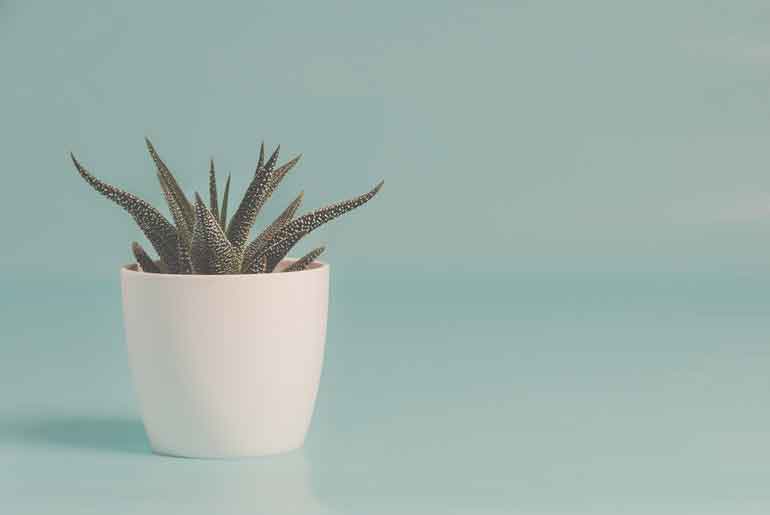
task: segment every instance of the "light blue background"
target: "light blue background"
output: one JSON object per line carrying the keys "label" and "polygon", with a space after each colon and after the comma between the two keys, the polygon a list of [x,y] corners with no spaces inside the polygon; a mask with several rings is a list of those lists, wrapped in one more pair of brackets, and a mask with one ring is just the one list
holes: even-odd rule
{"label": "light blue background", "polygon": [[[0,146],[2,153],[0,284],[0,503],[8,513],[370,513],[640,513],[756,514],[770,512],[770,350],[767,330],[770,313],[770,8],[763,2],[484,2],[472,7],[468,2],[28,2],[0,0]],[[235,462],[177,460],[150,455],[143,435],[122,344],[117,266],[129,260],[129,242],[140,236],[129,217],[88,189],[65,157],[72,150],[95,174],[159,204],[162,200],[141,138],[149,136],[188,190],[205,189],[208,157],[233,174],[236,200],[252,171],[260,139],[305,156],[266,210],[267,219],[304,188],[308,208],[355,195],[386,179],[380,198],[308,239],[328,243],[334,278],[327,360],[314,424],[305,450],[281,457]]]}

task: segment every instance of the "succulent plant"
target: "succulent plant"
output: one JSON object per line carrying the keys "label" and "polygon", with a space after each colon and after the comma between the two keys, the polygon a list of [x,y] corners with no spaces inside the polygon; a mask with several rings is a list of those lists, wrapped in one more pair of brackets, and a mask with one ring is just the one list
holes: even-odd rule
{"label": "succulent plant", "polygon": [[378,193],[384,181],[363,195],[318,209],[294,218],[303,200],[303,193],[299,194],[279,216],[250,242],[249,235],[262,208],[285,176],[301,160],[301,154],[278,167],[279,145],[266,160],[265,145],[261,144],[256,170],[242,200],[228,221],[227,215],[231,179],[228,174],[221,202],[218,195],[215,165],[212,159],[209,165],[209,206],[197,192],[193,201],[188,199],[175,178],[150,141],[146,139],[147,148],[157,170],[157,177],[173,221],[168,220],[162,213],[140,198],[97,179],[71,154],[71,158],[80,176],[97,191],[123,208],[132,216],[160,257],[154,261],[138,242],[132,242],[131,249],[139,267],[143,272],[177,274],[242,274],[301,271],[310,266],[324,251],[325,247],[317,248],[287,266],[278,266],[301,238],[327,222],[367,202]]}

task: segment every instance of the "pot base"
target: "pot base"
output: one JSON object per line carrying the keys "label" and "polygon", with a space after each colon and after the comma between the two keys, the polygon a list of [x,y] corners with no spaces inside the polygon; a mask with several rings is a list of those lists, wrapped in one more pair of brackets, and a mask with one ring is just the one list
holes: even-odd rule
{"label": "pot base", "polygon": [[185,459],[222,460],[253,459],[281,455],[296,451],[300,449],[304,446],[304,442],[300,444],[280,449],[261,452],[217,453],[185,453],[168,450],[151,446],[153,454],[160,456]]}

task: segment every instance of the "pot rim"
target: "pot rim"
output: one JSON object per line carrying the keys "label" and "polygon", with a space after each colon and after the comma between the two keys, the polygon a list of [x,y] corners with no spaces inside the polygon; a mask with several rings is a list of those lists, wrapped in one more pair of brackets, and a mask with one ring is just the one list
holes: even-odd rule
{"label": "pot rim", "polygon": [[[181,281],[188,280],[229,280],[241,278],[242,279],[248,278],[253,279],[262,280],[268,277],[272,278],[298,276],[295,274],[303,274],[324,273],[328,271],[330,266],[327,262],[316,260],[311,263],[309,268],[297,272],[283,273],[282,272],[274,273],[240,274],[179,274],[157,273],[150,273],[139,270],[137,263],[132,263],[121,266],[120,271],[122,276],[128,276],[157,279],[166,278],[164,279]],[[283,265],[292,263],[298,260],[298,258],[286,258],[278,264]]]}

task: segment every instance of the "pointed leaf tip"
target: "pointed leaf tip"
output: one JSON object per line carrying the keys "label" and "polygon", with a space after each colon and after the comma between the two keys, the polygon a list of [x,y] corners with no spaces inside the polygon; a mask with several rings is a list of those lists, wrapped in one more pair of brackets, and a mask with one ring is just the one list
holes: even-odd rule
{"label": "pointed leaf tip", "polygon": [[184,217],[187,227],[191,230],[194,225],[195,219],[194,211],[190,202],[184,193],[173,174],[157,152],[155,148],[148,138],[145,139],[150,156],[155,165],[160,177],[161,182],[166,184],[161,186],[168,189],[174,201],[180,208]]}
{"label": "pointed leaf tip", "polygon": [[302,231],[309,233],[324,224],[366,203],[377,194],[385,181],[380,181],[373,189],[357,197],[321,208],[301,216],[288,223],[278,234],[275,238],[280,239],[286,238],[294,234]]}
{"label": "pointed leaf tip", "polygon": [[300,160],[303,154],[299,154],[287,162],[275,169],[269,185],[270,191],[274,191],[278,186],[286,175],[295,167]]}
{"label": "pointed leaf tip", "polygon": [[323,245],[311,251],[291,264],[280,269],[274,270],[277,272],[288,272],[301,271],[306,269],[326,250],[326,246]]}
{"label": "pointed leaf tip", "polygon": [[176,228],[155,208],[136,196],[104,182],[91,175],[72,155],[73,162],[82,178],[96,191],[124,209],[131,215],[150,241],[171,273],[175,273],[177,269],[177,259],[176,250],[178,237]]}
{"label": "pointed leaf tip", "polygon": [[261,141],[260,146],[257,166],[256,167],[256,172],[257,174],[262,167],[264,163],[265,153],[265,148],[264,141],[265,140]]}
{"label": "pointed leaf tip", "polygon": [[272,162],[273,166],[277,160],[280,153],[281,148],[281,144],[278,144],[275,149],[268,161],[269,166]]}
{"label": "pointed leaf tip", "polygon": [[210,159],[209,180],[209,205],[212,213],[216,221],[221,225],[220,218],[219,204],[217,187],[216,172],[213,157]]}
{"label": "pointed leaf tip", "polygon": [[249,233],[261,209],[274,190],[274,181],[275,165],[281,145],[278,146],[264,166],[258,166],[256,172],[231,220],[226,229],[228,239],[239,254],[243,251],[247,241]]}

